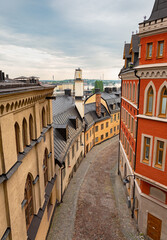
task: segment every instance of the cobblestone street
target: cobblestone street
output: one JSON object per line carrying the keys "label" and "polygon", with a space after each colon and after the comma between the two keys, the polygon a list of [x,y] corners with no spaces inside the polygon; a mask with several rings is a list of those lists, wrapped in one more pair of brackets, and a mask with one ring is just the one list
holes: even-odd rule
{"label": "cobblestone street", "polygon": [[126,199],[123,186],[119,176],[117,176],[118,143],[118,137],[115,137],[93,148],[87,155],[82,162],[70,184],[64,196],[62,204],[56,209],[48,236],[48,240],[54,239],[57,240],[131,240],[143,239],[136,230],[135,222],[131,218],[131,211],[127,208]]}

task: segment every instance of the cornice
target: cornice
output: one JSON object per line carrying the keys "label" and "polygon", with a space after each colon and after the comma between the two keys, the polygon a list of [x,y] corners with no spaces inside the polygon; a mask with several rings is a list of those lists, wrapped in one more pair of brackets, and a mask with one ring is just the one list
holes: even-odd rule
{"label": "cornice", "polygon": [[167,65],[166,63],[164,64],[153,64],[143,65],[136,67],[137,73],[138,76],[143,79],[149,79],[147,78],[155,79],[159,79],[163,78],[161,79],[167,78]]}
{"label": "cornice", "polygon": [[135,72],[134,69],[132,71],[128,71],[123,73],[121,73],[121,76],[122,80],[137,80],[139,79],[135,76]]}

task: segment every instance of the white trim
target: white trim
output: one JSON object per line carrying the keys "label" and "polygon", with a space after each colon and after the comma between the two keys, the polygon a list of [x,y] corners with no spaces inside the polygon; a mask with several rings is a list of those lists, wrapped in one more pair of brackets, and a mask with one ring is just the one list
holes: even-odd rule
{"label": "white trim", "polygon": [[143,69],[148,68],[146,69],[150,68],[154,68],[153,67],[157,68],[162,67],[167,67],[167,63],[158,63],[154,64],[150,64],[140,65],[134,68],[137,69]]}
{"label": "white trim", "polygon": [[127,98],[123,97],[121,98],[127,102],[136,109],[137,109],[137,105],[128,100]]}
{"label": "white trim", "polygon": [[167,124],[167,119],[158,117],[154,117],[145,115],[138,114],[140,115],[135,115],[139,118],[146,119],[156,121],[162,122],[166,122]]}
{"label": "white trim", "polygon": [[122,144],[121,141],[119,141],[121,148],[123,154],[126,160],[128,167],[130,171],[131,176],[133,173],[133,171],[128,159],[126,153]]}
{"label": "white trim", "polygon": [[[140,154],[141,152],[140,158],[140,162],[146,165],[151,166],[151,161],[152,151],[153,137],[153,136],[145,134],[142,134],[141,137],[141,149]],[[144,147],[144,139],[145,137],[150,138],[150,142],[149,157],[148,164],[144,162],[143,161]]]}
{"label": "white trim", "polygon": [[152,116],[156,115],[155,114],[155,105],[156,93],[156,89],[154,84],[151,80],[147,85],[145,89],[144,96],[144,103],[143,114],[146,114],[147,106],[147,101],[148,91],[151,86],[153,89],[153,103]]}
{"label": "white trim", "polygon": [[[165,169],[165,164],[166,150],[166,144],[167,140],[166,139],[158,138],[160,137],[155,137],[154,144],[153,160],[153,167],[161,171],[164,171]],[[155,166],[157,153],[157,142],[158,140],[164,142],[163,156],[162,163],[162,168],[158,168]]]}
{"label": "white trim", "polygon": [[167,89],[167,81],[164,81],[160,87],[158,91],[157,100],[157,107],[156,116],[158,116],[160,112],[160,106],[161,98],[161,94],[163,87],[166,87]]}
{"label": "white trim", "polygon": [[148,183],[156,187],[158,186],[160,189],[167,191],[167,186],[164,185],[159,183],[159,182],[153,180],[142,175],[135,172],[134,171],[134,175],[138,177],[138,178],[143,180]]}

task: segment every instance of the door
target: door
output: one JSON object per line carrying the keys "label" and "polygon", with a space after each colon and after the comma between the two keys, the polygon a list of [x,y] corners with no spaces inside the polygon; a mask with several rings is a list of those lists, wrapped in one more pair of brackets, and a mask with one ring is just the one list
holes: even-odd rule
{"label": "door", "polygon": [[156,217],[152,215],[149,212],[148,214],[147,229],[147,236],[154,240],[160,240],[161,233],[161,229],[162,221]]}

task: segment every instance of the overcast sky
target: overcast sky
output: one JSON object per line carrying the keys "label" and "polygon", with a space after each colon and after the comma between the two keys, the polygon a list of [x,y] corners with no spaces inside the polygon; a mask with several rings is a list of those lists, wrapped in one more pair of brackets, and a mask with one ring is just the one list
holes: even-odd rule
{"label": "overcast sky", "polygon": [[130,42],[132,32],[138,30],[138,23],[142,22],[145,16],[149,17],[155,0],[61,0],[6,0],[1,2],[0,13],[0,68],[11,77],[26,76],[34,75],[39,76],[41,80],[47,80],[52,79],[53,75],[56,80],[73,78],[75,68],[80,67],[83,71],[83,78],[96,78],[101,79],[104,75],[104,79],[118,79],[118,74],[120,69],[123,65],[122,57],[123,53],[124,41]]}

